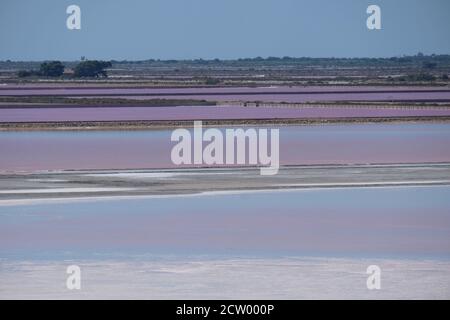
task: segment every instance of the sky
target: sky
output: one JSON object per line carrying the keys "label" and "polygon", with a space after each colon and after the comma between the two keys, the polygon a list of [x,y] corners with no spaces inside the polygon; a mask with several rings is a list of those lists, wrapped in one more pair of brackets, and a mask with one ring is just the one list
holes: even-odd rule
{"label": "sky", "polygon": [[[423,53],[450,54],[450,1],[446,0],[216,0],[41,0],[37,1],[17,0],[0,0],[0,60],[78,60],[82,56],[91,59],[141,60],[146,59],[229,59],[260,56],[327,57],[388,57]],[[381,30],[369,30],[366,25],[367,15],[366,10],[371,3],[381,7]],[[81,8],[81,30],[70,30],[66,27],[67,7],[74,4]]]}

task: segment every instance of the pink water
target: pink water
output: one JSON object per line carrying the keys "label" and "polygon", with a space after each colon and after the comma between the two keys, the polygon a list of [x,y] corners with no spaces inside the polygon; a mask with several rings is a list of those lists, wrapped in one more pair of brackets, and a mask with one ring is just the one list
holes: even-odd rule
{"label": "pink water", "polygon": [[[338,164],[361,163],[403,163],[450,162],[450,124],[357,124],[359,125],[289,126],[280,128],[280,162],[285,165],[294,164]],[[24,170],[29,171],[59,169],[113,169],[174,167],[170,159],[170,153],[174,143],[170,141],[171,130],[154,130],[150,131],[73,131],[59,132],[55,131],[13,132],[0,132],[0,171]]]}
{"label": "pink water", "polygon": [[125,107],[115,106],[98,108],[94,107],[62,108],[0,108],[0,122],[54,122],[77,121],[125,121],[148,120],[152,121],[165,120],[201,120],[224,119],[292,119],[301,118],[306,119],[325,118],[329,119],[338,118],[410,117],[433,116],[450,116],[450,108],[385,108],[363,107],[309,107],[297,108],[281,107],[277,108],[265,107],[214,106],[153,107]]}
{"label": "pink water", "polygon": [[450,188],[446,186],[435,187],[383,188],[359,188],[309,190],[195,197],[158,198],[91,202],[77,202],[0,207],[0,258],[10,253],[20,257],[47,256],[69,259],[77,251],[83,254],[114,254],[127,258],[138,252],[152,254],[159,253],[204,254],[297,255],[332,256],[433,257],[448,258],[450,254]]}
{"label": "pink water", "polygon": [[81,96],[113,96],[134,97],[138,99],[158,98],[173,99],[203,99],[219,101],[261,101],[282,102],[331,101],[339,100],[344,101],[354,100],[375,101],[450,101],[450,89],[446,87],[356,87],[349,86],[341,87],[268,87],[248,88],[244,87],[234,88],[155,88],[141,87],[127,88],[119,87],[101,88],[97,86],[91,87],[71,87],[5,86],[0,89],[0,96],[5,95],[25,96],[36,95]]}

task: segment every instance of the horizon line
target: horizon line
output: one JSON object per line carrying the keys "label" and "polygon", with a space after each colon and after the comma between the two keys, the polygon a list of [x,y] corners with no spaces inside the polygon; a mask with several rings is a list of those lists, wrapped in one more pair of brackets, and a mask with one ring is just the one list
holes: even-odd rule
{"label": "horizon line", "polygon": [[103,58],[95,58],[89,59],[89,58],[73,60],[56,59],[47,59],[25,60],[4,59],[0,60],[0,63],[19,62],[41,62],[52,61],[73,62],[97,60],[121,62],[151,62],[149,61],[158,62],[191,62],[195,61],[218,62],[226,62],[252,60],[260,61],[283,60],[300,60],[304,59],[319,60],[349,60],[353,59],[379,60],[409,58],[424,58],[445,57],[450,56],[450,53],[426,54],[419,52],[414,55],[409,55],[405,54],[401,55],[372,57],[362,56],[348,56],[344,57],[328,56],[317,57],[305,56],[257,56],[251,57],[229,58],[180,58],[176,59],[166,58],[130,59],[119,59],[115,58],[111,59]]}

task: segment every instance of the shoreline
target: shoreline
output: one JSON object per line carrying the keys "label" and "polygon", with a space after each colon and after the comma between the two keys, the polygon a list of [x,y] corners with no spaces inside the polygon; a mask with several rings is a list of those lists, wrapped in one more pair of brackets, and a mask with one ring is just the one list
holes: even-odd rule
{"label": "shoreline", "polygon": [[30,199],[12,199],[0,200],[0,207],[21,206],[48,204],[86,203],[101,201],[121,201],[138,200],[161,199],[185,197],[209,197],[234,195],[257,194],[279,192],[295,192],[316,191],[331,190],[368,189],[381,189],[404,188],[425,188],[450,186],[450,180],[443,183],[427,182],[421,183],[421,182],[389,184],[382,184],[346,185],[314,186],[277,188],[273,189],[261,189],[247,190],[239,189],[223,191],[205,191],[198,193],[170,194],[148,195],[131,195],[125,196],[117,195],[101,196],[59,197]]}
{"label": "shoreline", "polygon": [[[137,120],[135,121],[76,121],[54,122],[18,122],[0,123],[0,131],[77,131],[84,130],[88,131],[95,130],[155,130],[168,129],[182,127],[193,127],[194,120]],[[429,123],[450,123],[450,116],[445,116],[439,117],[433,116],[427,117],[408,117],[374,118],[370,117],[360,118],[325,118],[307,119],[303,118],[283,119],[255,119],[205,120],[197,119],[202,121],[204,126],[235,126],[262,125],[266,126],[275,125],[285,126],[298,125],[308,126],[309,125],[346,124],[360,124],[401,123],[418,123],[422,122]]]}
{"label": "shoreline", "polygon": [[[280,167],[279,174],[274,176],[259,176],[259,168],[234,168],[184,169],[164,170],[116,170],[68,171],[32,173],[0,174],[0,206],[68,201],[140,198],[198,196],[244,193],[309,190],[324,190],[350,188],[385,188],[450,186],[450,163],[436,165],[430,164],[376,165],[318,166],[302,166]],[[236,183],[238,177],[242,179]]]}

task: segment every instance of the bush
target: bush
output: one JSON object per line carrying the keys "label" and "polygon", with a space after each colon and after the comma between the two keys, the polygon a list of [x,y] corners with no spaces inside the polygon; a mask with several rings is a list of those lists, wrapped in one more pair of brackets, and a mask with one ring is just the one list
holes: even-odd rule
{"label": "bush", "polygon": [[65,66],[59,61],[52,61],[48,62],[45,62],[40,65],[40,67],[39,71],[31,70],[22,70],[18,71],[17,76],[21,78],[33,76],[57,77],[60,77],[64,72]]}
{"label": "bush", "polygon": [[27,70],[20,70],[20,72],[19,70],[17,74],[18,76],[18,77],[22,78],[31,76],[35,74],[35,72]]}
{"label": "bush", "polygon": [[207,77],[205,80],[205,84],[208,85],[217,85],[221,83],[221,80],[220,79]]}
{"label": "bush", "polygon": [[431,81],[435,80],[435,77],[433,75],[426,73],[421,73],[419,74],[410,76],[410,79],[413,81]]}

